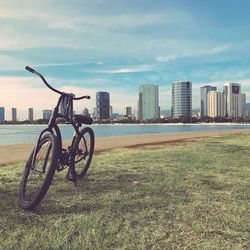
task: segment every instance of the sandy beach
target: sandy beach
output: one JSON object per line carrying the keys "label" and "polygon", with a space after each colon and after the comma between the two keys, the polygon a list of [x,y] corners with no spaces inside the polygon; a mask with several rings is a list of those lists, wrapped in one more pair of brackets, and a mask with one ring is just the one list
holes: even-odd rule
{"label": "sandy beach", "polygon": [[[211,131],[185,132],[171,133],[151,134],[137,135],[119,136],[100,138],[96,138],[95,147],[95,153],[99,153],[105,151],[118,148],[128,148],[144,146],[149,145],[164,145],[169,146],[174,143],[182,143],[186,141],[194,139],[210,137],[227,135],[232,134],[250,134],[250,130],[246,129],[240,130]],[[6,145],[0,146],[0,164],[1,166],[9,164],[18,163],[16,162],[26,161],[34,145],[32,144],[17,144],[15,145]],[[68,146],[67,142],[63,143]]]}

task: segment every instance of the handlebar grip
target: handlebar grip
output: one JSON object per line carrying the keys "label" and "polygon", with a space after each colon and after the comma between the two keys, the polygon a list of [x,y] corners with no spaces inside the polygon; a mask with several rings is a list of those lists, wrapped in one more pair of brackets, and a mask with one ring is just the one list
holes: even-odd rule
{"label": "handlebar grip", "polygon": [[86,99],[91,99],[91,97],[90,96],[86,96]]}
{"label": "handlebar grip", "polygon": [[30,72],[33,73],[36,71],[32,68],[28,66],[26,66],[25,69]]}

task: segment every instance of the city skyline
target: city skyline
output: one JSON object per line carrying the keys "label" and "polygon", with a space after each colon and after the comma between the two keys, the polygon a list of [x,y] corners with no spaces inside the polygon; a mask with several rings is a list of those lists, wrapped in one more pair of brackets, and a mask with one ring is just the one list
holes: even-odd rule
{"label": "city skyline", "polygon": [[[134,106],[137,101],[137,85],[152,83],[159,86],[159,104],[162,109],[171,109],[171,85],[173,81],[190,80],[193,85],[193,108],[199,108],[199,86],[207,84],[221,86],[227,81],[240,83],[249,97],[250,90],[250,67],[249,57],[250,43],[248,10],[250,6],[249,1],[241,1],[241,5],[234,1],[171,1],[167,0],[163,1],[125,1],[84,1],[74,0],[74,4],[64,0],[60,1],[60,5],[53,1],[44,1],[37,3],[27,0],[20,5],[17,0],[0,2],[1,11],[0,16],[2,23],[1,28],[0,59],[0,81],[1,91],[5,93],[0,100],[2,106],[11,109],[14,99],[20,111],[32,106],[35,110],[50,109],[54,106],[57,96],[44,87],[42,81],[23,70],[26,65],[32,66],[45,75],[48,80],[56,88],[81,95],[88,94],[94,97],[96,91],[108,91],[112,97],[111,101],[114,111],[122,114],[124,106],[129,105]],[[82,105],[90,110],[94,105],[94,100],[76,103],[76,109],[81,110]]]}
{"label": "city skyline", "polygon": [[[204,100],[204,98],[203,94],[201,90],[205,88],[209,89],[205,92],[207,93],[212,90],[216,90],[220,92],[224,92],[227,85],[239,85],[241,90],[242,88],[241,84],[237,83],[228,82],[224,82],[223,85],[216,86],[212,86],[208,85],[200,86],[199,101],[199,106],[197,107],[193,107],[193,85],[191,88],[191,104],[192,110],[200,110],[200,115],[202,116],[201,110],[204,103],[202,105],[202,100]],[[38,119],[42,119],[43,117],[44,110],[51,110],[54,108],[53,107],[45,109],[42,106],[42,109],[37,110],[33,108],[29,108],[26,110],[21,110],[21,112],[18,108],[17,115],[17,120],[20,121],[29,120],[29,115],[30,109],[32,109],[32,113],[34,120]],[[134,114],[137,118],[138,117],[138,113],[140,94],[140,88],[143,86],[156,86],[158,90],[159,86],[154,84],[144,84],[138,86],[139,90],[137,98],[137,103],[133,105],[133,109],[131,105],[133,116]],[[171,111],[172,109],[173,101],[172,96],[173,98],[173,86],[174,84],[179,82],[180,83],[190,82],[192,86],[191,81],[174,81],[172,84],[171,89],[171,93],[172,95],[170,105],[170,109],[162,109],[160,105],[158,106],[160,111],[165,110]],[[112,98],[108,92],[99,91],[94,94],[95,98],[93,98],[94,103],[92,107],[90,107],[90,113],[92,113],[96,112],[96,107],[97,103],[96,101],[96,97],[98,93],[107,93],[109,96],[109,100],[112,99]],[[13,107],[9,109],[2,105],[4,109],[5,113],[5,120],[12,120],[12,111]],[[84,113],[83,108],[89,110],[84,106],[80,106],[80,108],[74,109],[75,114],[80,114]],[[122,115],[124,112],[124,108],[128,106],[129,105],[125,105],[122,112],[118,113],[114,110],[113,109],[112,103],[110,103],[110,107],[112,108],[112,113]],[[244,102],[247,103],[247,96],[245,92],[240,94],[245,96],[244,97]],[[161,91],[157,90],[158,96],[160,96],[160,92]],[[23,118],[19,115],[22,114]]]}
{"label": "city skyline", "polygon": [[[241,93],[241,84],[237,83],[227,82],[224,83],[222,91],[217,90],[217,86],[204,85],[200,87],[200,108],[192,108],[192,101],[193,97],[192,92],[192,82],[188,81],[174,81],[172,85],[172,98],[171,103],[172,107],[171,110],[162,110],[160,106],[158,106],[158,98],[159,94],[158,85],[148,84],[139,85],[137,104],[137,108],[130,106],[124,106],[124,113],[118,113],[114,111],[112,105],[110,105],[110,93],[100,91],[96,93],[95,106],[92,107],[92,113],[85,107],[81,107],[83,110],[72,110],[74,114],[92,115],[93,118],[99,119],[100,115],[97,114],[104,111],[99,110],[105,103],[106,109],[105,114],[102,119],[113,118],[117,116],[132,116],[140,120],[155,119],[160,116],[160,111],[171,111],[173,117],[187,116],[191,116],[194,111],[195,117],[199,111],[199,117],[207,116],[201,113],[207,105],[208,116],[213,117],[219,116],[228,117],[241,117],[247,115],[249,111],[247,107],[250,103],[247,103],[246,93]],[[13,120],[13,109],[15,110],[16,121],[43,119],[45,119],[43,114],[49,111],[51,116],[52,109],[46,110],[42,109],[42,118],[40,115],[34,118],[34,108],[28,108],[28,117],[20,120],[19,113],[16,108],[12,108],[10,115],[11,119],[5,116],[6,111],[5,107],[0,107],[0,116],[8,121]],[[142,103],[146,104],[146,113],[143,112]],[[104,102],[100,99],[103,99],[102,94],[107,95]],[[224,100],[222,105],[217,103],[220,98],[220,102]],[[130,115],[128,115],[126,109],[129,108]],[[190,89],[186,93],[186,86]]]}

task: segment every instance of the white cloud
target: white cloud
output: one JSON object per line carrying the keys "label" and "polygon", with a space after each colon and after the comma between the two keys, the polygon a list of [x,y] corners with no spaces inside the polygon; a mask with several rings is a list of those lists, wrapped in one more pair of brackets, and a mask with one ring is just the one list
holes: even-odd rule
{"label": "white cloud", "polygon": [[195,42],[192,46],[192,48],[182,48],[182,46],[180,44],[181,51],[176,53],[176,54],[163,55],[159,55],[155,57],[155,60],[158,62],[168,62],[183,58],[187,58],[199,56],[212,55],[218,54],[229,50],[231,47],[230,45],[226,44],[219,45],[211,48],[211,46],[207,45],[206,45],[202,47],[196,47],[195,49]]}
{"label": "white cloud", "polygon": [[152,66],[145,64],[146,65],[141,65],[128,68],[117,69],[109,70],[101,70],[95,71],[98,73],[104,73],[113,74],[126,73],[130,73],[143,72],[152,70]]}

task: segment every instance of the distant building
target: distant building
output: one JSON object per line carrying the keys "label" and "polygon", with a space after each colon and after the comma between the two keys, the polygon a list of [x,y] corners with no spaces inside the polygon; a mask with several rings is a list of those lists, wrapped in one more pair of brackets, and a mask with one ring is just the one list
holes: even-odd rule
{"label": "distant building", "polygon": [[109,117],[112,118],[113,116],[112,117],[113,112],[113,108],[110,104],[109,111]]}
{"label": "distant building", "polygon": [[51,118],[52,114],[52,110],[43,110],[43,119],[49,120]]}
{"label": "distant building", "polygon": [[225,105],[225,116],[228,117],[232,117],[234,118],[243,116],[242,115],[242,110],[241,91],[241,85],[237,83],[226,83],[224,86],[224,91],[225,101],[224,99]]}
{"label": "distant building", "polygon": [[97,92],[96,95],[96,118],[99,119],[106,119],[110,118],[110,94],[106,92]]}
{"label": "distant building", "polygon": [[246,117],[250,118],[250,103],[246,103],[245,108],[245,117]]}
{"label": "distant building", "polygon": [[172,116],[175,117],[191,117],[192,115],[192,83],[189,81],[177,81],[172,84]]}
{"label": "distant building", "polygon": [[222,92],[216,91],[209,91],[207,95],[207,100],[208,114],[206,114],[210,117],[224,117],[225,113],[223,112],[225,111],[224,104],[224,95]]}
{"label": "distant building", "polygon": [[207,99],[207,95],[209,91],[216,91],[217,89],[217,87],[208,85],[206,85],[200,88],[200,100],[201,98],[200,107],[200,116],[208,116],[208,110]]}
{"label": "distant building", "polygon": [[242,111],[242,115],[240,116],[245,117],[246,117],[246,95],[247,94],[243,93],[241,95],[241,101]]}
{"label": "distant building", "polygon": [[5,120],[5,108],[4,107],[0,107],[0,123],[3,123]]}
{"label": "distant building", "polygon": [[150,84],[139,85],[139,95],[138,116],[139,120],[156,119],[158,119],[160,115],[159,112],[159,89],[158,85]]}
{"label": "distant building", "polygon": [[96,119],[96,108],[93,108],[92,118],[95,119]]}
{"label": "distant building", "polygon": [[12,122],[16,122],[17,120],[17,109],[16,108],[12,108]]}
{"label": "distant building", "polygon": [[160,113],[161,118],[164,118],[172,116],[171,115],[171,110],[161,110]]}
{"label": "distant building", "polygon": [[83,110],[83,115],[86,116],[90,116],[89,110],[86,108]]}
{"label": "distant building", "polygon": [[34,112],[33,108],[29,108],[28,111],[28,120],[32,122],[34,119]]}
{"label": "distant building", "polygon": [[118,113],[112,113],[112,118],[116,118],[120,116],[120,114]]}
{"label": "distant building", "polygon": [[131,117],[132,117],[132,107],[131,106],[127,106],[126,108],[125,106],[124,112],[124,116]]}

